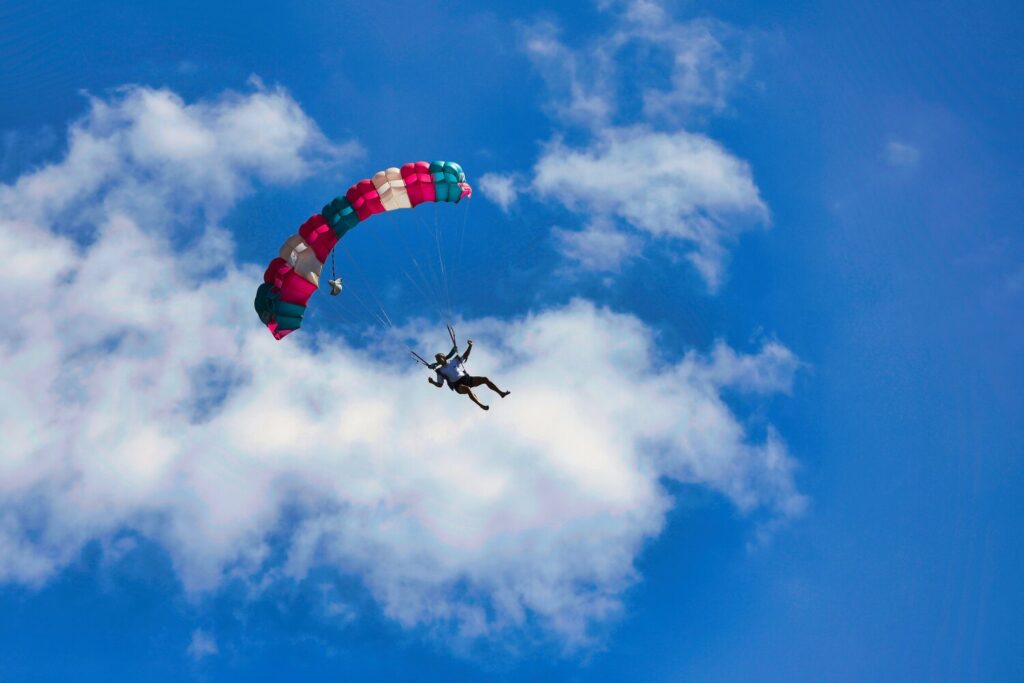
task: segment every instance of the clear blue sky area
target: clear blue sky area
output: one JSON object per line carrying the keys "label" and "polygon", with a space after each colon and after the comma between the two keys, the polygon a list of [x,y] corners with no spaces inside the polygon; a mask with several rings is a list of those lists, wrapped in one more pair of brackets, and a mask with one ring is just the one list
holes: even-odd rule
{"label": "clear blue sky area", "polygon": [[[649,125],[703,134],[748,164],[771,223],[725,238],[725,277],[714,292],[668,239],[653,238],[612,277],[567,271],[550,228],[581,229],[586,221],[564,206],[523,193],[507,213],[477,185],[471,206],[453,209],[469,235],[454,284],[462,317],[512,317],[581,297],[635,316],[657,331],[664,359],[710,349],[717,339],[748,353],[768,338],[787,346],[801,363],[791,391],[763,399],[723,395],[749,425],[772,423],[798,465],[794,480],[809,506],[757,544],[755,520],[706,489],[665,482],[675,501],[664,530],[644,544],[620,614],[598,624],[595,644],[573,652],[524,628],[512,649],[486,639],[456,646],[428,626],[404,627],[386,616],[355,578],[327,570],[252,598],[230,584],[196,599],[187,596],[164,547],[144,540],[126,562],[106,562],[97,543],[39,585],[0,584],[0,679],[7,681],[127,680],[1024,681],[1024,309],[1024,4],[1009,2],[836,2],[667,3],[666,11],[677,23],[706,18],[735,38],[723,43],[745,67],[722,105]],[[236,260],[263,266],[281,239],[349,183],[386,166],[421,159],[458,159],[473,182],[487,172],[529,177],[551,140],[582,146],[587,132],[552,113],[560,97],[523,46],[542,22],[553,22],[566,48],[581,51],[615,30],[614,11],[587,2],[247,3],[3,2],[0,8],[0,181],[7,183],[66,154],[68,125],[89,109],[84,92],[104,99],[126,84],[168,88],[189,102],[250,90],[249,76],[285,89],[331,141],[357,140],[363,155],[297,184],[257,188],[221,219],[235,239]],[[612,125],[646,126],[627,88],[632,68],[655,84],[670,78],[663,59],[619,51],[627,84]],[[356,336],[366,313],[351,300],[311,310],[306,331]],[[356,607],[356,617],[343,625],[325,618],[319,595],[324,581]],[[390,242],[354,232],[350,246],[362,265],[390,258]],[[393,318],[417,315],[421,300],[397,290],[384,293]],[[216,641],[216,653],[194,656],[196,629]],[[346,259],[354,293],[371,296],[370,286]]]}

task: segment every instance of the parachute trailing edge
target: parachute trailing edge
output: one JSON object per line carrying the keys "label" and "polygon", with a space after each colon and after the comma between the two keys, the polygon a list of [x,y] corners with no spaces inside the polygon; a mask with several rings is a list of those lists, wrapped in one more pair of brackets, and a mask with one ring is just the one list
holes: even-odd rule
{"label": "parachute trailing edge", "polygon": [[348,231],[375,214],[393,210],[412,208],[424,202],[457,202],[473,193],[460,165],[454,162],[438,161],[431,163],[420,161],[386,169],[351,186],[345,194],[334,199],[303,223],[298,232],[287,239],[265,271],[264,281],[257,290],[254,304],[257,314],[277,340],[300,327],[309,298],[319,286],[319,278],[326,259],[337,243]]}

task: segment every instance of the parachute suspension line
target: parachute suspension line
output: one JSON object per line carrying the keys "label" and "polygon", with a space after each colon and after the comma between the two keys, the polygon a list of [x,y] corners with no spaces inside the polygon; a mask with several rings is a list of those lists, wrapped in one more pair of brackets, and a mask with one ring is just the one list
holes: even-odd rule
{"label": "parachute suspension line", "polygon": [[[325,316],[331,317],[332,321],[336,320],[341,329],[348,331],[350,330],[361,331],[365,326],[364,316],[355,309],[353,304],[348,303],[349,296],[339,302],[340,305],[327,307],[324,312]],[[349,292],[351,296],[356,297],[356,292]],[[367,310],[365,315],[371,315],[371,312]]]}
{"label": "parachute suspension line", "polygon": [[[457,339],[454,329],[450,323],[452,312],[448,274],[443,255],[442,234],[439,218],[438,208],[435,204],[435,223],[433,231],[418,215],[417,219],[427,234],[433,238],[438,260],[438,265],[447,305],[447,316],[437,307],[440,297],[436,296],[432,298],[433,307],[440,318],[446,319],[446,325],[453,347],[457,349]],[[409,348],[410,353],[416,361],[428,369],[432,366],[413,349]],[[428,281],[419,262],[416,258],[411,258],[423,280]],[[403,269],[404,273],[411,283],[416,284],[415,280]],[[403,234],[403,247],[407,246]],[[427,298],[424,292],[420,289],[421,293]]]}
{"label": "parachute suspension line", "polygon": [[450,324],[446,325],[448,331],[454,348],[458,351],[458,345],[456,335],[453,326]]}
{"label": "parachute suspension line", "polygon": [[366,275],[358,261],[351,253],[346,245],[340,244],[352,261],[361,276],[367,284],[367,288],[371,296],[374,300],[382,315],[387,327],[394,328],[394,325],[380,301],[374,292],[374,288],[370,280]]}
{"label": "parachute suspension line", "polygon": [[363,309],[367,315],[376,320],[383,330],[389,329],[386,320],[368,306],[356,290],[350,288],[349,292]]}
{"label": "parachute suspension line", "polygon": [[352,295],[368,315],[375,319],[381,326],[385,330],[389,329],[386,321],[379,315],[370,308],[356,292],[349,290]]}
{"label": "parachute suspension line", "polygon": [[[359,304],[367,315],[376,320],[379,325],[384,329],[389,329],[388,322],[368,306],[359,295],[357,291],[350,288],[349,292]],[[331,271],[332,279],[328,281],[331,288],[330,294],[333,296],[341,293],[341,289],[342,279],[337,277],[336,266],[336,248],[331,250],[330,254],[331,258]],[[356,324],[354,317],[349,324]],[[343,317],[347,317],[346,313]]]}
{"label": "parachute suspension line", "polygon": [[421,282],[429,292],[429,300],[431,306],[440,312],[437,308],[439,299],[436,288],[431,283],[428,277],[420,263],[419,259],[412,255],[412,250],[408,248],[407,243],[403,242],[403,244],[407,250],[408,257],[415,267]]}
{"label": "parachute suspension line", "polygon": [[442,275],[445,297],[447,305],[447,314],[446,323],[450,322],[452,315],[451,299],[448,276],[444,261],[441,243],[440,230],[438,219],[438,212],[435,205],[435,224],[434,235],[440,269]]}
{"label": "parachute suspension line", "polygon": [[443,279],[431,255],[435,248],[431,243],[434,238],[433,231],[423,217],[418,215],[417,219],[423,241],[417,251],[424,257],[421,264],[420,260],[414,257],[413,262],[421,272],[425,272],[425,277],[429,274],[430,290],[434,304],[434,308],[440,320],[445,318],[444,307],[444,292]]}
{"label": "parachute suspension line", "polygon": [[[420,294],[428,306],[436,312],[439,318],[444,318],[437,305],[438,297],[429,295],[428,290],[434,291],[435,289],[424,274],[416,258],[412,256],[408,241],[400,226],[396,230],[399,236],[399,241],[406,256],[416,268],[420,281],[413,278],[405,267],[400,268],[403,274]],[[376,243],[378,248],[384,250],[384,239],[378,235],[378,231],[369,231]]]}
{"label": "parachute suspension line", "polygon": [[420,286],[403,267],[402,271],[405,276],[416,289],[420,292],[428,306],[432,307],[438,313],[439,317],[443,317],[434,300],[426,294]]}
{"label": "parachute suspension line", "polygon": [[[435,273],[435,269],[430,265],[430,261],[427,261],[428,265],[427,267],[430,273],[433,284],[431,288],[439,308],[442,300],[441,292],[443,292],[442,279],[439,273]],[[429,225],[425,222],[421,216],[417,215],[416,217],[420,226],[422,227],[422,231],[425,235],[427,240],[433,239],[434,235]],[[439,317],[444,318],[444,313],[439,311],[440,313]],[[413,261],[419,266],[418,262],[414,257]]]}
{"label": "parachute suspension line", "polygon": [[431,365],[427,361],[414,350],[409,347],[409,350],[413,357],[420,363],[429,369]]}
{"label": "parachute suspension line", "polygon": [[466,202],[463,209],[461,225],[459,229],[459,245],[457,255],[456,269],[460,277],[465,277],[465,271],[463,267],[463,249],[465,234],[465,230],[468,220],[469,206],[470,206],[469,202]]}
{"label": "parachute suspension line", "polygon": [[[383,317],[375,312],[364,302],[355,289],[350,289],[349,291],[367,314],[376,319],[382,329],[394,332],[395,328],[382,305],[377,301]],[[437,306],[438,297],[430,297],[404,267],[402,272],[424,298],[428,305],[437,313],[440,319],[444,315]],[[406,342],[401,343],[409,352],[417,363],[421,364],[425,367],[430,368],[430,364],[411,347]],[[372,283],[366,278],[361,266],[346,246],[346,252],[359,270],[362,277],[366,279],[368,290],[375,299]],[[410,258],[416,266],[420,276],[427,288],[431,288],[416,258]],[[410,252],[407,239],[401,234],[402,246],[408,256]],[[371,231],[380,247],[382,240],[375,231]]]}
{"label": "parachute suspension line", "polygon": [[418,283],[403,266],[402,271],[404,275],[420,293],[429,307],[433,309],[438,315],[438,317],[443,317],[443,315],[438,307],[438,298],[435,287],[431,285],[418,260],[412,255],[413,251],[409,244],[408,238],[404,234],[405,231],[399,227],[395,230],[399,236],[399,240],[407,259],[412,262],[419,277]]}
{"label": "parachute suspension line", "polygon": [[[435,204],[435,225],[432,231],[420,215],[416,217],[426,233],[433,239],[438,261],[439,273],[430,268],[433,278],[428,277],[419,260],[411,255],[409,244],[404,234],[400,235],[402,247],[412,262],[420,279],[420,283],[403,267],[402,273],[427,301],[440,318],[444,318],[453,345],[457,346],[455,332],[451,325],[452,313],[448,268],[444,259],[442,240],[442,232],[437,208]],[[339,243],[367,285],[368,292],[379,310],[379,314],[371,309],[357,292],[349,289],[353,296],[366,313],[375,319],[382,328],[394,331],[396,327],[385,308],[376,294],[372,283],[359,262],[344,243]],[[430,364],[412,348],[404,344],[416,362],[429,368]],[[336,265],[332,249],[332,275],[336,276]],[[462,228],[463,234],[467,218],[464,211]],[[440,308],[447,303],[447,316]],[[421,284],[435,294],[431,297]],[[375,239],[380,242],[374,230]]]}

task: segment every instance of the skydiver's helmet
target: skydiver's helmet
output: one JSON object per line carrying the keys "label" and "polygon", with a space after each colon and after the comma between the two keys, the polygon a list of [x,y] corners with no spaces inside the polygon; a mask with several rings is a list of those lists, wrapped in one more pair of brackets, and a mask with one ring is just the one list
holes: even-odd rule
{"label": "skydiver's helmet", "polygon": [[343,282],[342,278],[337,278],[328,281],[331,290],[330,293],[333,296],[337,296],[342,292],[343,286]]}

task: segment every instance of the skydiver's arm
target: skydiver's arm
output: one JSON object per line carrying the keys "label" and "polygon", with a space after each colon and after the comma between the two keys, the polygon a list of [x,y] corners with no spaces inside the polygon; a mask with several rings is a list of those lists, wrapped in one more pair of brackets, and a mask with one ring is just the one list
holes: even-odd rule
{"label": "skydiver's arm", "polygon": [[440,379],[436,380],[428,377],[428,382],[439,388],[443,385],[443,381],[439,380]]}
{"label": "skydiver's arm", "polygon": [[473,346],[473,340],[467,340],[467,346],[465,351],[462,357],[463,361],[468,360]]}

